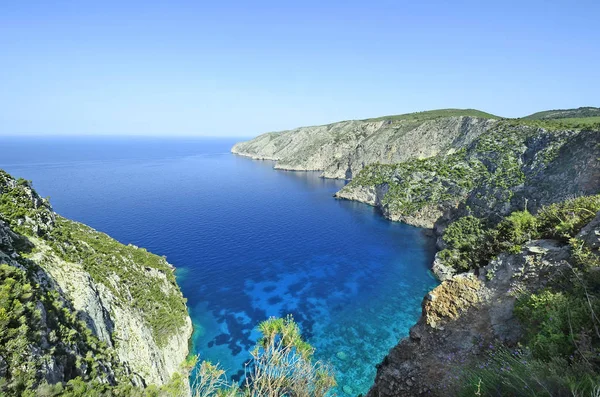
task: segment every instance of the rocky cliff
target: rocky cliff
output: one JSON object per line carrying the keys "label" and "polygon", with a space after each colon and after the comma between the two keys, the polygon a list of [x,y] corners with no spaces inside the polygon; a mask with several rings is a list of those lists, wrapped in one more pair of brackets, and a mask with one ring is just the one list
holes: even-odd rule
{"label": "rocky cliff", "polygon": [[104,234],[55,214],[47,201],[38,195],[27,181],[15,179],[0,170],[0,264],[1,268],[0,317],[0,391],[9,395],[35,395],[47,390],[69,390],[79,386],[93,393],[141,395],[143,390],[160,389],[166,395],[186,395],[191,393],[183,365],[187,357],[192,328],[184,299],[176,283],[172,266],[163,258],[152,254],[141,248],[123,245]]}
{"label": "rocky cliff", "polygon": [[276,169],[305,171],[310,170],[323,171],[323,176],[329,178],[350,179],[367,165],[375,162],[387,164],[395,163],[415,158],[425,158],[455,150],[468,144],[496,123],[494,116],[476,111],[433,111],[387,118],[342,122],[321,126],[299,128],[287,131],[264,134],[250,141],[236,144],[232,149],[233,153],[257,159],[277,160]]}
{"label": "rocky cliff", "polygon": [[339,198],[361,201],[378,207],[387,218],[423,227],[431,228],[440,220],[459,217],[468,208],[479,217],[499,218],[517,209],[522,209],[527,202],[528,209],[534,211],[541,206],[574,196],[597,193],[600,176],[600,135],[595,128],[567,129],[557,129],[551,126],[545,128],[513,121],[500,121],[467,145],[450,154],[440,155],[421,160],[416,159],[394,164],[371,163],[335,196]]}
{"label": "rocky cliff", "polygon": [[324,177],[352,179],[336,196],[376,206],[386,218],[432,229],[438,237],[438,253],[432,269],[443,282],[423,300],[423,315],[408,337],[393,348],[381,364],[369,397],[431,395],[521,395],[525,389],[532,395],[587,395],[600,383],[600,322],[595,314],[600,310],[600,258],[598,250],[600,196],[588,196],[600,193],[600,121],[597,107],[542,112],[523,119],[502,119],[473,111],[444,110],[360,121],[352,121],[267,134],[233,147],[232,152],[255,158],[277,160],[276,169],[321,170]]}
{"label": "rocky cliff", "polygon": [[357,121],[350,121],[265,134],[247,142],[238,143],[232,149],[233,153],[257,159],[276,160],[275,169],[322,171],[322,177],[353,180],[335,195],[339,198],[359,201],[378,207],[386,218],[432,229],[437,220],[450,217],[459,217],[468,206],[481,216],[498,218],[524,205],[526,199],[530,209],[576,195],[596,193],[600,170],[599,125],[594,117],[578,118],[582,115],[597,114],[598,108],[543,112],[529,117],[533,119],[503,119],[475,110],[441,110]]}

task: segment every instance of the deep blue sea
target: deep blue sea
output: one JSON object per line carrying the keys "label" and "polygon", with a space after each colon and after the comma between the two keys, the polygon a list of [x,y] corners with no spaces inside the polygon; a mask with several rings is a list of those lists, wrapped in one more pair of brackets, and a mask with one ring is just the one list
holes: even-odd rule
{"label": "deep blue sea", "polygon": [[316,172],[289,172],[273,170],[273,163],[234,156],[228,152],[236,140],[143,138],[5,138],[0,138],[0,167],[15,176],[30,179],[41,195],[50,197],[54,210],[64,216],[87,224],[123,242],[139,245],[167,258],[174,265],[194,323],[193,350],[203,358],[220,363],[234,379],[238,378],[256,337],[255,325],[270,316],[293,315],[307,338],[317,348],[317,358],[330,361],[336,370],[339,387],[349,386],[355,394],[364,393],[373,381],[377,364],[417,320],[423,295],[437,283],[428,271],[433,256],[433,243],[420,229],[385,220],[371,207],[355,202],[335,200],[332,195],[344,185],[344,181],[320,179]]}

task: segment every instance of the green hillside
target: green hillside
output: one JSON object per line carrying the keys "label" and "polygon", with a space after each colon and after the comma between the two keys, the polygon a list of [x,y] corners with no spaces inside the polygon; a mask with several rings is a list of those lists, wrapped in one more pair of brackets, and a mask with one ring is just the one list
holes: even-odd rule
{"label": "green hillside", "polygon": [[395,115],[366,119],[362,121],[400,120],[409,120],[414,121],[427,120],[446,117],[461,116],[466,116],[493,119],[501,119],[501,117],[475,109],[453,109],[442,109]]}

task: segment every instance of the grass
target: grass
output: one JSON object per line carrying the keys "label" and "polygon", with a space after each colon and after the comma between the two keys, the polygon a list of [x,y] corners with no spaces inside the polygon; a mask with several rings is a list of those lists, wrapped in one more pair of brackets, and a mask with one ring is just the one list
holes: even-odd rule
{"label": "grass", "polygon": [[596,116],[592,117],[586,117],[568,118],[560,119],[559,122],[568,125],[574,125],[572,126],[581,125],[586,125],[593,126],[599,124],[600,124],[600,116]]}

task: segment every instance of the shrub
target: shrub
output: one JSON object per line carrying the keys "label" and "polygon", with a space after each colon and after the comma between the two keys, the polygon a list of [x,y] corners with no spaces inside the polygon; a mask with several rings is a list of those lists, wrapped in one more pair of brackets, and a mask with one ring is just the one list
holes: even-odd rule
{"label": "shrub", "polygon": [[483,246],[487,238],[484,222],[480,219],[472,216],[465,216],[450,224],[444,232],[443,239],[448,248],[440,252],[440,258],[447,264],[459,271],[467,271],[470,269],[479,267],[485,258],[485,252]]}
{"label": "shrub", "polygon": [[547,206],[541,209],[537,215],[538,222],[541,235],[548,238],[556,238],[566,242],[577,234],[585,225],[591,221],[600,210],[600,194],[593,196],[583,196]]}
{"label": "shrub", "polygon": [[484,222],[480,219],[473,216],[464,216],[448,226],[445,231],[443,237],[444,242],[453,248],[460,250],[468,250],[478,245],[482,242],[485,233],[484,228]]}
{"label": "shrub", "polygon": [[510,244],[523,244],[532,239],[537,238],[538,234],[537,229],[537,221],[536,217],[527,211],[515,211],[508,216],[497,226],[498,234],[496,238],[503,242],[506,242]]}
{"label": "shrub", "polygon": [[[593,219],[600,210],[600,195],[584,196],[551,205],[541,208],[536,216],[526,211],[516,211],[507,216],[493,228],[487,227],[483,220],[470,216],[460,218],[449,225],[444,232],[443,239],[447,245],[446,249],[440,252],[440,258],[447,264],[459,271],[466,271],[486,265],[490,259],[502,252],[519,253],[522,245],[533,239],[545,238],[558,239],[564,242],[568,242],[588,223]],[[586,253],[581,248],[578,253],[581,257]],[[586,260],[590,263],[594,257],[588,255]]]}
{"label": "shrub", "polygon": [[272,318],[260,324],[258,328],[262,335],[251,353],[252,358],[246,369],[246,379],[243,389],[226,381],[224,371],[209,362],[202,362],[196,370],[195,380],[193,386],[195,397],[276,397],[287,396],[320,397],[326,396],[336,384],[332,371],[328,366],[320,362],[312,362],[314,350],[308,343],[302,340],[299,328],[289,315],[286,319]]}

